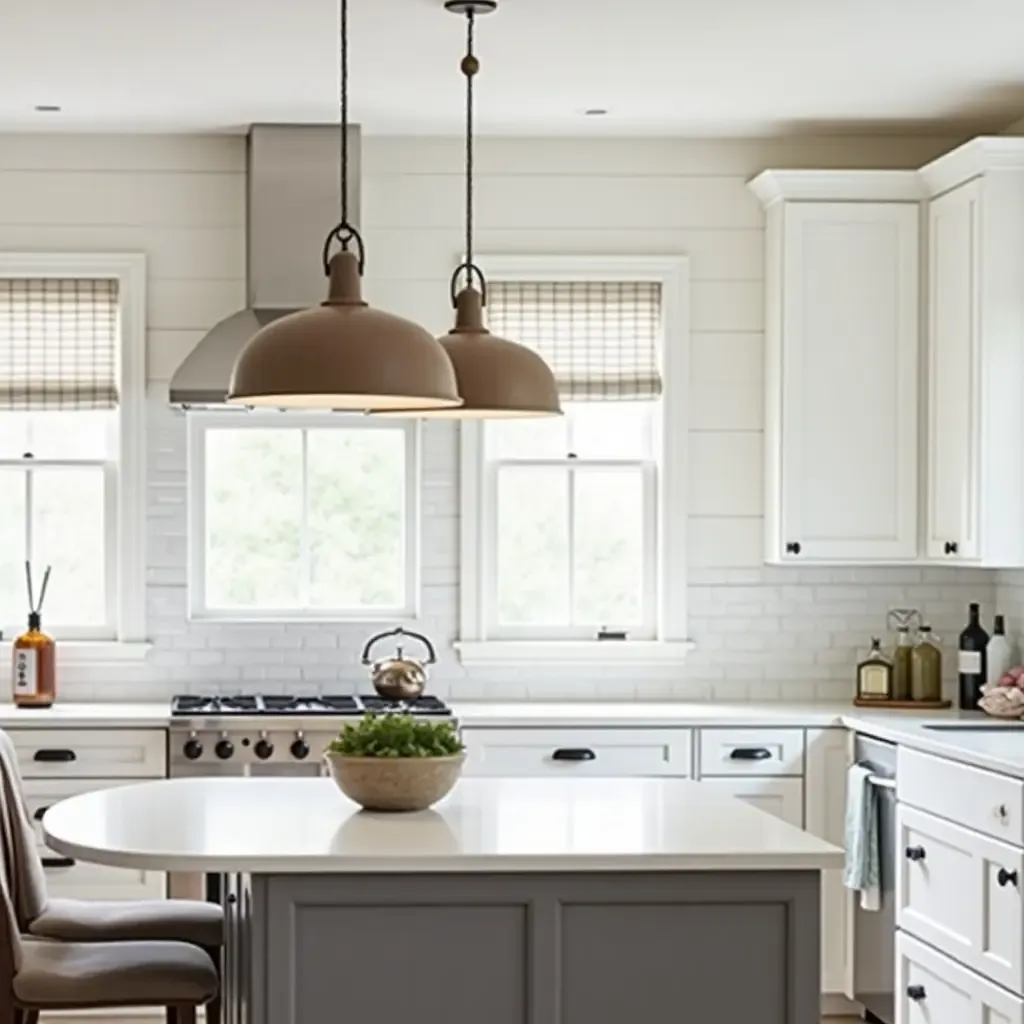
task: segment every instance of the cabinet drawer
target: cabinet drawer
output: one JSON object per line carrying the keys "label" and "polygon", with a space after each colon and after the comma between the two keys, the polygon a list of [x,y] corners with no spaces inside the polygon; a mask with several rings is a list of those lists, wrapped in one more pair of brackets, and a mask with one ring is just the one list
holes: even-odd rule
{"label": "cabinet drawer", "polygon": [[166,733],[162,730],[88,730],[70,729],[48,730],[26,729],[9,732],[17,752],[22,776],[27,779],[76,778],[106,779],[113,778],[162,778],[166,776]]}
{"label": "cabinet drawer", "polygon": [[1006,842],[1024,846],[1024,781],[899,747],[898,756],[898,800]]}
{"label": "cabinet drawer", "polygon": [[656,776],[687,777],[691,776],[691,731],[686,729],[600,729],[580,730],[548,729],[465,729],[462,736],[467,747],[466,774],[481,776],[543,776],[550,775],[604,777],[625,776]]}
{"label": "cabinet drawer", "polygon": [[60,801],[84,792],[130,784],[130,780],[25,780],[25,798],[35,831],[39,853],[43,857],[48,891],[51,896],[84,899],[159,899],[165,896],[165,874],[109,867],[76,860],[70,861],[64,855],[48,849],[43,839],[41,819],[47,809]]}
{"label": "cabinet drawer", "polygon": [[1024,986],[1024,922],[1021,905],[1021,886],[1024,879],[1024,851],[901,804],[897,811],[897,922],[899,927],[952,955],[955,959],[999,983],[1019,992]]}
{"label": "cabinet drawer", "polygon": [[900,931],[896,941],[896,1005],[895,1024],[1024,1024],[1024,1000],[1000,988],[959,964]]}
{"label": "cabinet drawer", "polygon": [[711,778],[701,779],[700,783],[741,799],[799,828],[803,828],[804,823],[803,800],[803,781],[795,778]]}
{"label": "cabinet drawer", "polygon": [[723,729],[712,728],[698,730],[700,776],[740,776],[763,775],[802,776],[804,771],[804,734],[802,729]]}

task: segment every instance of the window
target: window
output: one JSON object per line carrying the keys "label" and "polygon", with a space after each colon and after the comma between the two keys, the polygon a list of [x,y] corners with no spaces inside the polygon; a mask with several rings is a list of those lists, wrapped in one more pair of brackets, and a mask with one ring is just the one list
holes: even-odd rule
{"label": "window", "polygon": [[675,259],[487,258],[490,330],[535,348],[547,359],[559,383],[565,416],[558,419],[510,420],[463,425],[462,657],[501,660],[541,652],[543,658],[610,657],[627,653],[636,660],[640,645],[655,658],[679,657],[685,636],[685,422],[682,416],[686,384],[685,261]]}
{"label": "window", "polygon": [[190,414],[191,608],[193,618],[245,620],[294,619],[333,620],[390,618],[415,613],[417,427],[413,421],[384,423],[353,416],[302,413],[225,411]]}
{"label": "window", "polygon": [[144,413],[144,258],[140,256],[4,255],[0,257],[0,500],[0,625],[8,635],[24,628],[28,605],[25,564],[32,564],[37,602],[44,567],[53,566],[42,612],[44,628],[63,641],[141,641],[144,637],[143,503]]}

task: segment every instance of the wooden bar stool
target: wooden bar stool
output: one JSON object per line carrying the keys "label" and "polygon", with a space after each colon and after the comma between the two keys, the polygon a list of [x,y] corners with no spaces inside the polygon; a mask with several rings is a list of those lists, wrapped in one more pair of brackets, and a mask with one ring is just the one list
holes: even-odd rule
{"label": "wooden bar stool", "polygon": [[[200,947],[218,965],[224,938],[223,910],[215,904],[193,900],[108,901],[49,898],[45,873],[25,798],[15,748],[9,736],[0,729],[0,838],[7,847],[6,880],[18,929],[27,937],[79,943],[155,941],[185,942]],[[206,1008],[207,1024],[219,1024],[220,1012],[219,999],[214,998]]]}

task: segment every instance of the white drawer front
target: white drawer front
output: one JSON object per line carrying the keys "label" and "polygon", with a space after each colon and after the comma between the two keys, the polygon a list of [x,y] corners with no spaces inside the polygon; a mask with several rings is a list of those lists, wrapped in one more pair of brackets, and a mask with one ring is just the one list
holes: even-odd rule
{"label": "white drawer front", "polygon": [[1012,778],[900,747],[898,753],[898,800],[1004,841],[1024,847],[1024,781]]}
{"label": "white drawer front", "polygon": [[804,772],[804,732],[800,729],[772,729],[754,728],[727,729],[710,728],[698,730],[700,776],[802,776]]}
{"label": "white drawer front", "polygon": [[896,1024],[1024,1024],[1024,1000],[1000,988],[933,949],[900,932],[897,936],[896,1002]]}
{"label": "white drawer front", "polygon": [[903,929],[949,953],[952,957],[999,983],[1020,992],[1024,984],[1024,922],[1021,905],[1021,885],[1024,878],[1024,851],[955,825],[916,809],[900,805],[898,811],[897,923]]}
{"label": "white drawer front", "polygon": [[130,784],[130,780],[26,780],[26,801],[36,832],[37,846],[44,861],[48,891],[51,896],[85,899],[159,899],[166,895],[165,875],[160,872],[150,872],[108,867],[70,859],[46,847],[42,833],[41,818],[46,809],[63,800],[80,793]]}
{"label": "white drawer front", "polygon": [[126,778],[162,778],[166,776],[166,733],[162,730],[93,730],[71,729],[49,730],[26,729],[10,731],[18,755],[21,772],[26,779],[88,778],[95,779]]}
{"label": "white drawer front", "polygon": [[700,780],[701,784],[714,788],[743,800],[799,828],[804,827],[803,796],[803,780],[791,778],[707,778]]}
{"label": "white drawer front", "polygon": [[689,777],[691,773],[691,731],[686,729],[601,729],[579,730],[549,729],[464,729],[463,736],[467,749],[466,774],[481,776],[588,776],[592,777],[645,776]]}

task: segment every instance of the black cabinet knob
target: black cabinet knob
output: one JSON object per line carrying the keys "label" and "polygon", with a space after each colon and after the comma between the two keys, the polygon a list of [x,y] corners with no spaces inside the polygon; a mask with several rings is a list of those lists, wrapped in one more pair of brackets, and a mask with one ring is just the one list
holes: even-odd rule
{"label": "black cabinet knob", "polygon": [[273,744],[264,737],[257,741],[253,748],[256,757],[262,760],[270,759],[274,751]]}
{"label": "black cabinet knob", "polygon": [[926,996],[926,991],[923,985],[908,985],[906,992],[907,996],[913,1001],[918,1002],[924,1000]]}
{"label": "black cabinet knob", "polygon": [[596,755],[593,750],[586,748],[560,748],[553,751],[552,756],[552,760],[578,762],[592,761],[596,759]]}
{"label": "black cabinet knob", "polygon": [[219,740],[215,747],[215,753],[218,758],[226,760],[233,756],[234,750],[234,745],[230,740],[226,739]]}
{"label": "black cabinet knob", "polygon": [[58,857],[44,856],[41,858],[44,868],[71,868],[75,866],[76,862],[74,859],[66,857]]}
{"label": "black cabinet knob", "polygon": [[76,755],[74,751],[69,749],[40,749],[35,751],[33,758],[34,762],[47,763],[70,763],[76,761]]}
{"label": "black cabinet knob", "polygon": [[1004,868],[1000,868],[997,875],[997,882],[1000,887],[1005,887],[1009,885],[1017,886],[1018,882],[1018,871],[1008,871]]}
{"label": "black cabinet knob", "polygon": [[293,742],[290,747],[290,752],[293,757],[300,760],[304,759],[309,756],[310,750],[309,745],[304,739],[300,737]]}
{"label": "black cabinet knob", "polygon": [[920,861],[924,860],[926,856],[926,852],[924,848],[920,846],[912,846],[906,848],[905,853],[906,858],[912,861]]}
{"label": "black cabinet knob", "polygon": [[799,555],[801,551],[801,544],[798,542],[787,542],[785,546],[785,550],[787,554]]}
{"label": "black cabinet knob", "polygon": [[958,546],[957,542],[951,542],[947,541],[944,545],[944,553],[948,555],[955,554],[958,552]]}
{"label": "black cabinet knob", "polygon": [[203,746],[196,738],[191,738],[183,745],[183,752],[185,757],[190,760],[195,760],[201,757],[203,752]]}
{"label": "black cabinet knob", "polygon": [[765,748],[736,748],[731,751],[729,756],[731,760],[750,761],[759,761],[772,758],[771,752]]}

